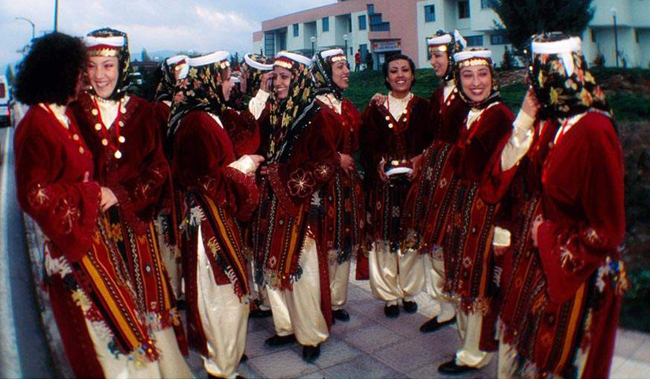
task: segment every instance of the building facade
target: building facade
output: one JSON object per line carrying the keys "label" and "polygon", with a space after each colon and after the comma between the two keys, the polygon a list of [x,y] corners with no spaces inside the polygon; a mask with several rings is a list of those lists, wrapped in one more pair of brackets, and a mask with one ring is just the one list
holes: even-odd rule
{"label": "building facade", "polygon": [[[510,47],[503,33],[495,28],[499,16],[489,7],[489,0],[338,0],[336,3],[263,21],[262,30],[254,33],[253,38],[254,49],[272,57],[281,50],[297,51],[310,56],[316,51],[335,47],[344,48],[351,62],[355,53],[360,50],[365,63],[367,54],[371,54],[373,64],[376,69],[383,63],[387,55],[401,52],[411,57],[418,67],[430,67],[426,39],[438,30],[452,31],[457,28],[467,40],[470,47],[483,47],[491,49],[496,65],[501,64],[505,50]],[[616,66],[627,67],[650,67],[650,0],[594,0],[592,4],[595,10],[594,17],[583,35],[583,51],[590,63],[600,54],[607,66]]]}

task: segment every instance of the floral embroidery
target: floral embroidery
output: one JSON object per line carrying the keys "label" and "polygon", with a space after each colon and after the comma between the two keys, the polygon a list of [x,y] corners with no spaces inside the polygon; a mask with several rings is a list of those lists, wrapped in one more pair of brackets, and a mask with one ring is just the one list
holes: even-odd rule
{"label": "floral embroidery", "polygon": [[327,180],[332,170],[331,169],[329,164],[324,163],[318,166],[315,171],[316,177],[318,180],[323,181]]}
{"label": "floral embroidery", "polygon": [[62,199],[59,203],[54,213],[60,215],[61,223],[65,234],[71,233],[75,224],[80,217],[80,212],[74,205],[70,205],[67,199]]}
{"label": "floral embroidery", "polygon": [[28,199],[30,206],[36,210],[47,206],[49,202],[49,198],[47,194],[47,190],[38,185],[30,192]]}
{"label": "floral embroidery", "polygon": [[302,169],[298,169],[291,174],[288,182],[289,192],[291,196],[298,197],[305,197],[311,194],[316,183],[311,173],[303,171]]}

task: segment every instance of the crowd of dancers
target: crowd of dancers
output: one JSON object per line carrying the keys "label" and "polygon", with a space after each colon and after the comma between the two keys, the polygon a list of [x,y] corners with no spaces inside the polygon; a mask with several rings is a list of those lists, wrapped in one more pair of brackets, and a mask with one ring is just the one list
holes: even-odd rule
{"label": "crowd of dancers", "polygon": [[313,58],[282,51],[272,59],[248,53],[240,68],[230,67],[227,51],[198,56],[179,55],[164,60],[153,104],[129,92],[130,57],[126,33],[104,27],[80,39],[56,32],[36,39],[19,68],[14,96],[30,108],[15,131],[15,162],[19,204],[40,226],[48,241],[43,248],[46,287],[68,359],[77,377],[193,377],[185,359],[189,347],[200,353],[209,377],[234,377],[245,353],[248,317],[272,316],[276,334],[264,342],[270,346],[300,343],[305,362],[316,362],[334,324],[351,319],[345,308],[349,278],[368,279],[373,296],[384,303],[385,317],[417,312],[416,295],[425,290],[440,306],[440,313],[420,327],[427,334],[455,321],[462,341],[454,357],[437,368],[442,374],[460,374],[478,370],[497,358],[499,377],[607,377],[611,365],[621,296],[628,284],[618,249],[625,227],[622,154],[613,117],[603,92],[586,67],[579,38],[555,32],[534,35],[527,50],[527,91],[517,118],[502,101],[490,50],[466,48],[461,34],[440,31],[427,40],[432,65],[441,84],[428,100],[412,94],[416,64],[406,55],[394,54],[382,66],[387,93],[374,95],[362,114],[344,94],[349,85],[349,63],[341,49],[320,50]]}

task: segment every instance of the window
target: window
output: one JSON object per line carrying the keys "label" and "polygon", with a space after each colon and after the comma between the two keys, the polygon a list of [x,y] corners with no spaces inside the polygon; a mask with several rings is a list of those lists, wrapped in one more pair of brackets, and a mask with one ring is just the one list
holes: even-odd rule
{"label": "window", "polygon": [[594,29],[590,29],[591,41],[593,42],[597,42],[595,30]]}
{"label": "window", "polygon": [[359,17],[358,15],[358,20],[359,30],[367,30],[367,23],[366,16],[364,15],[360,15]]}
{"label": "window", "polygon": [[504,34],[492,34],[494,35],[490,35],[490,44],[493,45],[502,45],[510,43]]}
{"label": "window", "polygon": [[367,13],[370,15],[374,14],[374,4],[367,4]]}
{"label": "window", "polygon": [[424,7],[425,21],[426,22],[435,22],[435,6],[433,5],[427,5]]}
{"label": "window", "polygon": [[298,37],[299,35],[299,24],[293,24],[293,35],[294,37]]}
{"label": "window", "polygon": [[265,55],[271,57],[275,55],[275,37],[274,33],[265,33],[265,45],[264,49],[265,51]]}
{"label": "window", "polygon": [[458,18],[461,19],[465,19],[470,17],[469,1],[467,0],[462,0],[458,2]]}
{"label": "window", "polygon": [[367,55],[368,53],[368,48],[367,44],[360,44],[359,47],[361,55],[361,61],[364,62],[365,62],[366,53]]}
{"label": "window", "polygon": [[390,23],[388,22],[380,22],[382,23],[375,24],[371,24],[370,30],[375,32],[384,31],[390,31]]}
{"label": "window", "polygon": [[467,42],[467,46],[470,47],[483,46],[483,36],[481,35],[477,35],[479,36],[469,36],[465,37]]}
{"label": "window", "polygon": [[640,44],[639,31],[638,29],[634,29],[634,35],[635,41],[638,45],[639,42]]}
{"label": "window", "polygon": [[322,20],[322,32],[328,32],[329,30],[329,17],[324,17]]}
{"label": "window", "polygon": [[491,0],[481,0],[481,9],[487,9],[491,8]]}

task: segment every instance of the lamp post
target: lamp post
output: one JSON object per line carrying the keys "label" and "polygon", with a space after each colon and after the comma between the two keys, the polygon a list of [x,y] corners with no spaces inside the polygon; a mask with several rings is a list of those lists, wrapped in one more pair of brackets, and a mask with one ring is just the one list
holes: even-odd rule
{"label": "lamp post", "polygon": [[27,22],[31,25],[32,32],[31,33],[31,39],[32,41],[35,37],[35,24],[30,20],[26,18],[22,17],[17,17],[14,19],[19,20],[23,20]]}
{"label": "lamp post", "polygon": [[54,17],[54,32],[57,32],[58,28],[58,0],[55,0]]}
{"label": "lamp post", "polygon": [[343,36],[345,48],[345,55],[347,61],[348,53],[348,36],[349,35],[345,34]]}
{"label": "lamp post", "polygon": [[617,22],[617,12],[616,8],[612,7],[611,10],[612,15],[613,19],[614,35],[615,49],[615,53],[616,67],[619,68],[619,50],[618,43]]}
{"label": "lamp post", "polygon": [[316,55],[315,54],[315,47],[316,37],[314,36],[313,35],[310,39],[312,47],[312,56]]}

